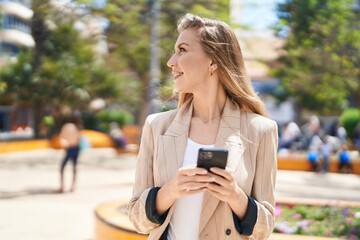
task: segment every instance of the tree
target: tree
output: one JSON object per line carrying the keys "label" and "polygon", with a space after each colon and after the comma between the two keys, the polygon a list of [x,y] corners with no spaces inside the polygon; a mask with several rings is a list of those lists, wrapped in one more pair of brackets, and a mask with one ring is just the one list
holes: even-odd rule
{"label": "tree", "polygon": [[287,42],[285,48],[286,54],[279,59],[280,64],[274,73],[280,80],[283,86],[290,94],[294,96],[300,108],[304,108],[324,114],[331,114],[338,113],[350,105],[360,107],[360,26],[359,17],[353,9],[354,0],[341,0],[337,1],[327,0],[289,0],[278,6],[280,20],[277,26],[278,33],[287,35]]}
{"label": "tree", "polygon": [[75,16],[70,13],[53,8],[44,0],[37,0],[32,3],[34,14],[32,28],[32,34],[36,44],[35,49],[23,53],[19,55],[17,62],[6,67],[0,74],[0,79],[5,85],[4,90],[0,95],[0,101],[10,104],[19,103],[25,103],[30,105],[34,112],[34,129],[36,136],[39,132],[39,124],[44,113],[44,108],[52,108],[59,105],[67,105],[73,108],[82,108],[93,98],[100,97],[114,101],[117,101],[121,88],[121,83],[115,73],[109,71],[105,64],[98,63],[95,59],[95,53],[93,49],[93,39],[82,39],[79,33],[73,28],[74,24]]}
{"label": "tree", "polygon": [[[139,120],[141,124],[144,120],[144,116],[148,115],[146,101],[148,98],[150,83],[149,69],[150,57],[150,30],[151,26],[150,15],[150,7],[151,1],[147,0],[136,0],[132,1],[118,0],[109,0],[103,12],[98,12],[98,14],[103,14],[111,23],[107,36],[110,44],[116,48],[110,57],[111,60],[108,65],[117,70],[121,75],[132,73],[129,81],[136,81],[140,83],[142,90],[136,94],[142,98]],[[196,1],[188,0],[181,1],[161,0],[160,19],[160,42],[159,46],[161,50],[160,56],[161,74],[160,80],[162,85],[166,85],[168,68],[165,64],[173,51],[173,46],[176,40],[177,34],[175,30],[178,19],[187,12],[191,12],[197,14],[208,17],[215,17],[228,22],[229,1],[221,0],[200,0]]]}

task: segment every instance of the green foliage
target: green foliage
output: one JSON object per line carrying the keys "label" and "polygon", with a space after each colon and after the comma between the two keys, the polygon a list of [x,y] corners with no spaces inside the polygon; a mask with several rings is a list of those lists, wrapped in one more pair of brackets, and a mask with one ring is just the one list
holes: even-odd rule
{"label": "green foliage", "polygon": [[105,109],[100,111],[96,114],[96,118],[98,119],[99,125],[101,131],[108,132],[109,130],[110,123],[114,122],[118,124],[121,127],[125,125],[133,123],[134,119],[133,115],[129,112],[123,110],[111,109]]}
{"label": "green foliage", "polygon": [[55,120],[53,116],[49,115],[45,116],[44,116],[42,120],[43,124],[45,124],[45,126],[51,127],[55,125]]}
{"label": "green foliage", "polygon": [[[20,53],[16,62],[11,64],[10,66],[4,67],[0,73],[0,80],[3,84],[2,91],[0,95],[0,102],[3,104],[9,104],[12,99],[19,101],[29,99],[31,94],[31,89],[33,89],[33,84],[31,80],[32,68],[31,62],[32,58],[32,53],[27,52]],[[21,86],[26,86],[26,89]]]}
{"label": "green foliage", "polygon": [[350,139],[353,139],[354,135],[354,130],[356,126],[360,121],[360,109],[352,108],[346,110],[341,114],[340,118],[340,122],[342,126],[346,129],[347,135]]}
{"label": "green foliage", "polygon": [[97,130],[98,130],[99,123],[97,118],[96,118],[95,114],[92,113],[87,111],[85,111],[81,114],[83,126],[84,129]]}
{"label": "green foliage", "polygon": [[300,106],[325,114],[338,113],[345,109],[349,104],[348,97],[352,96],[353,99],[358,99],[354,104],[360,106],[360,100],[359,96],[360,88],[360,30],[359,17],[351,10],[354,0],[341,0],[337,1],[325,0],[289,0],[284,3],[279,5],[279,14],[280,20],[276,28],[280,34],[289,29],[285,48],[286,54],[279,60],[280,65],[275,72],[275,75],[280,78],[283,86],[288,92],[294,96]]}
{"label": "green foliage", "polygon": [[129,78],[119,77],[117,71],[113,71],[101,61],[94,51],[94,39],[90,38],[84,39],[73,27],[77,17],[70,12],[51,8],[48,0],[33,0],[32,5],[34,13],[32,24],[32,34],[36,44],[35,48],[20,54],[16,62],[7,66],[0,73],[0,102],[8,104],[23,102],[30,103],[39,114],[35,114],[35,133],[41,121],[41,113],[45,106],[49,108],[56,105],[66,105],[75,108],[85,108],[92,98],[103,98],[109,103],[121,100],[123,106],[132,106],[138,102],[139,97],[134,94],[130,94],[138,89],[138,85],[130,82]]}
{"label": "green foliage", "polygon": [[[42,1],[34,1],[34,21],[39,23],[33,26],[33,35],[36,42],[36,48],[25,53],[20,54],[17,62],[6,67],[0,74],[0,81],[4,84],[0,98],[8,100],[10,96],[12,101],[23,101],[30,102],[35,101],[45,103],[49,105],[54,104],[63,104],[75,107],[80,107],[88,103],[91,98],[100,97],[104,98],[110,101],[118,101],[121,91],[125,92],[137,87],[127,83],[127,81],[121,79],[105,65],[98,61],[93,50],[94,42],[92,39],[84,39],[80,36],[78,31],[73,28],[75,17],[68,13],[61,12],[51,8]],[[136,98],[132,97],[129,105],[137,102]],[[46,21],[51,28],[46,27],[44,21]],[[122,98],[125,102],[126,98]]]}

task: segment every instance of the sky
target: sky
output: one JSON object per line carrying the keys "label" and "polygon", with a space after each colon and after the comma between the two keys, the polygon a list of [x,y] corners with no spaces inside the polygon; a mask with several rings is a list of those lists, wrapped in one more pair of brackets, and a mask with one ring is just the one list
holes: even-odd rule
{"label": "sky", "polygon": [[284,2],[284,0],[242,0],[243,9],[241,16],[241,20],[243,24],[251,27],[257,29],[264,29],[268,28],[272,25],[277,22],[276,9],[276,4],[279,2]]}

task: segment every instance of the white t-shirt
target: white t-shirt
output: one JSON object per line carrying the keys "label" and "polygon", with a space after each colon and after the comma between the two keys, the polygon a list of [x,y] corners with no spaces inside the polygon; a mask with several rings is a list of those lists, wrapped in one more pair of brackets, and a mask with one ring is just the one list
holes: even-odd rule
{"label": "white t-shirt", "polygon": [[[199,224],[201,211],[203,198],[203,193],[199,193],[177,199],[175,203],[175,207],[170,221],[168,234],[167,239],[170,240],[197,240],[198,236]],[[213,148],[215,145],[207,145],[199,144],[195,142],[190,139],[188,139],[186,148],[184,156],[183,167],[188,166],[196,166],[197,161],[198,151],[201,148]]]}

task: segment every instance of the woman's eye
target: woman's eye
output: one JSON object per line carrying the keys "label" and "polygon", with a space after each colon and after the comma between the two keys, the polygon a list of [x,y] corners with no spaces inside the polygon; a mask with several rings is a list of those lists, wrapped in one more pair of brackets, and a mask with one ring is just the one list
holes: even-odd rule
{"label": "woman's eye", "polygon": [[183,48],[179,48],[179,52],[184,52],[187,51]]}

